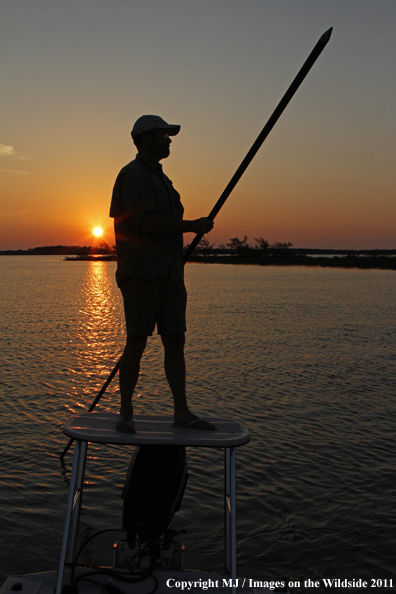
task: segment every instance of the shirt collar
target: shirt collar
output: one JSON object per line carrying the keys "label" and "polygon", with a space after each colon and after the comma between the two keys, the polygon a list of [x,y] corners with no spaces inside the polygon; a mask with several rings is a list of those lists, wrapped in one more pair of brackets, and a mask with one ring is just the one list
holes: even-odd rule
{"label": "shirt collar", "polygon": [[139,155],[139,152],[136,156],[136,160],[148,168],[152,171],[158,174],[163,174],[163,172],[162,165],[159,163],[153,166]]}

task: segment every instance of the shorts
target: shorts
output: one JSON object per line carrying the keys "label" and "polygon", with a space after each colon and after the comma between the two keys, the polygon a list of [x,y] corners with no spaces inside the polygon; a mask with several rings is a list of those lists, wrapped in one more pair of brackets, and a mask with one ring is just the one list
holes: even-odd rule
{"label": "shorts", "polygon": [[127,331],[127,335],[144,336],[151,336],[157,323],[158,334],[184,334],[186,330],[186,313],[187,293],[183,282],[163,277],[147,280],[128,275],[124,277],[120,285],[123,298]]}

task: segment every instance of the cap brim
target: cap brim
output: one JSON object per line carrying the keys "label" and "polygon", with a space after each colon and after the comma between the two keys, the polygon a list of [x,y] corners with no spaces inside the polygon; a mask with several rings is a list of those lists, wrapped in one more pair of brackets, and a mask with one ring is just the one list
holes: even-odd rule
{"label": "cap brim", "polygon": [[168,135],[170,136],[174,136],[178,134],[180,130],[181,126],[179,125],[167,125],[169,126],[165,126],[161,127],[161,128],[166,130]]}
{"label": "cap brim", "polygon": [[154,122],[141,126],[136,127],[136,123],[131,133],[133,139],[145,133],[152,131],[156,129],[161,129],[166,131],[169,136],[174,136],[178,134],[180,130],[181,126],[179,125],[168,124],[168,123],[164,121],[160,122]]}

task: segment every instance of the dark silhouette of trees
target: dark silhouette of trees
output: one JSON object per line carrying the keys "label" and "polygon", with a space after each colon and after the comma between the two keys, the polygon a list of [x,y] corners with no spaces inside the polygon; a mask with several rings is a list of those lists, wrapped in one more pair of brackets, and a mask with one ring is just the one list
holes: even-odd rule
{"label": "dark silhouette of trees", "polygon": [[[192,261],[201,261],[219,263],[273,265],[294,265],[351,268],[396,270],[396,250],[346,250],[324,249],[290,249],[294,245],[290,242],[276,242],[269,244],[268,240],[261,237],[255,237],[255,247],[250,246],[246,235],[241,240],[237,237],[230,238],[230,242],[215,247],[205,236],[199,243],[196,251],[192,257]],[[115,245],[110,246],[103,239],[97,246],[64,246],[60,245],[35,247],[24,250],[0,250],[0,255],[63,255],[65,260],[116,261]]]}
{"label": "dark silhouette of trees", "polygon": [[269,247],[273,254],[281,256],[286,254],[289,249],[289,248],[293,246],[293,244],[289,242],[276,242],[270,246]]}
{"label": "dark silhouette of trees", "polygon": [[[205,237],[202,238],[195,251],[195,255],[212,256],[227,253],[238,257],[254,259],[270,256],[277,256],[286,255],[288,250],[293,244],[290,242],[277,242],[270,244],[268,240],[262,237],[255,237],[255,245],[253,246],[248,243],[248,237],[245,235],[242,239],[235,237],[230,238],[228,243],[221,244],[217,247],[209,243],[209,240]],[[185,248],[188,249],[189,243]]]}
{"label": "dark silhouette of trees", "polygon": [[110,255],[115,253],[115,249],[113,246],[113,248],[103,240],[101,240],[96,250],[94,247],[95,252],[92,253],[102,254],[106,254]]}
{"label": "dark silhouette of trees", "polygon": [[203,255],[205,257],[210,254],[213,253],[214,245],[215,244],[210,244],[209,240],[204,236],[200,241],[198,244],[197,248]]}
{"label": "dark silhouette of trees", "polygon": [[253,249],[247,242],[247,237],[246,234],[242,240],[237,237],[231,238],[229,243],[225,244],[227,248],[231,250],[236,252],[240,256],[246,256],[251,253]]}
{"label": "dark silhouette of trees", "polygon": [[237,237],[230,238],[229,242],[220,246],[220,248],[227,249],[237,253],[237,255],[243,257],[252,256],[258,252],[262,255],[270,253],[273,255],[284,255],[293,244],[289,242],[276,242],[272,244],[269,244],[268,240],[261,237],[254,237],[256,244],[253,248],[248,242],[248,237],[245,235],[242,240]]}
{"label": "dark silhouette of trees", "polygon": [[244,249],[245,249],[250,246],[247,243],[247,238],[246,234],[242,240],[241,240],[237,237],[231,238],[229,243],[225,244],[229,249],[239,250]]}
{"label": "dark silhouette of trees", "polygon": [[[194,252],[196,254],[201,254],[205,256],[206,256],[213,253],[214,251],[214,244],[210,244],[209,240],[204,236],[200,241],[197,246]],[[190,244],[186,244],[184,247],[185,251],[189,248]]]}
{"label": "dark silhouette of trees", "polygon": [[269,244],[268,240],[261,237],[259,238],[255,238],[256,244],[256,249],[258,249],[265,253],[269,246]]}

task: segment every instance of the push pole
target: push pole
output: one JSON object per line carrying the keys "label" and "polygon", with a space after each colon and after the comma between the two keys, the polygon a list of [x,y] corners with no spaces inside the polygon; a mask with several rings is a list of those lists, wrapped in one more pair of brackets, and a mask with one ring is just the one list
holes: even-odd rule
{"label": "push pole", "polygon": [[[89,408],[87,412],[92,412],[109,385],[119,369],[120,360],[118,360],[115,366],[99,392]],[[61,462],[71,446],[75,438],[71,438],[66,446],[60,456]]]}
{"label": "push pole", "polygon": [[[214,219],[224,204],[234,188],[279,118],[328,42],[330,38],[333,28],[331,27],[322,35],[298,73],[276,108],[237,170],[210,213],[208,218],[214,221]],[[117,372],[119,368],[120,361],[118,361],[109,376],[105,383],[88,410],[91,413]],[[202,238],[204,234],[197,234],[183,256],[184,263],[186,263]],[[64,457],[74,440],[72,437],[60,456],[62,462]]]}
{"label": "push pole", "polygon": [[[330,28],[322,35],[286,92],[244,159],[208,216],[209,219],[214,220],[214,219],[224,204],[234,188],[265,140],[290,101],[317,59],[329,41],[333,28]],[[186,262],[197,246],[204,234],[197,234],[192,242],[184,254],[184,262]]]}

